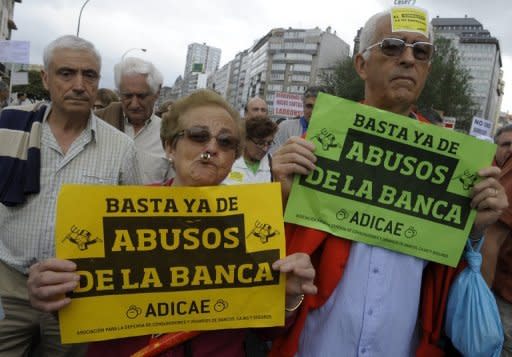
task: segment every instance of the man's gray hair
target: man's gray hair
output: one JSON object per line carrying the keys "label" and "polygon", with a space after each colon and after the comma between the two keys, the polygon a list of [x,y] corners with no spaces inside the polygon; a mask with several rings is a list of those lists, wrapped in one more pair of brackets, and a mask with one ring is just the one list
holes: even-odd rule
{"label": "man's gray hair", "polygon": [[152,92],[152,94],[156,94],[159,90],[163,82],[163,76],[159,70],[150,62],[139,58],[132,57],[128,57],[115,65],[114,70],[114,74],[115,84],[118,90],[120,90],[121,78],[125,75],[136,75],[138,74],[146,76],[146,81]]}
{"label": "man's gray hair", "polygon": [[498,129],[494,137],[494,142],[497,143],[500,135],[506,132],[511,132],[512,130],[512,124],[507,124]]}
{"label": "man's gray hair", "polygon": [[[368,59],[369,52],[365,52],[366,49],[377,42],[377,26],[379,22],[382,18],[386,16],[390,18],[390,10],[386,10],[375,14],[369,18],[362,29],[360,34],[359,53],[362,54],[365,59]],[[433,30],[430,22],[428,22],[428,29],[427,27],[429,41],[434,42]]]}
{"label": "man's gray hair", "polygon": [[44,50],[43,56],[43,60],[44,68],[47,72],[50,62],[52,61],[55,50],[60,49],[80,50],[84,50],[90,52],[97,60],[101,70],[101,56],[95,47],[92,43],[82,38],[78,37],[74,35],[65,35],[60,37],[48,44]]}

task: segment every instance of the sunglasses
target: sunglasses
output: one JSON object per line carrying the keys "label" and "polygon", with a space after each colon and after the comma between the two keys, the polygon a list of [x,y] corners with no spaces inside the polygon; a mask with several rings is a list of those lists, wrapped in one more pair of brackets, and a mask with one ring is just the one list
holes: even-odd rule
{"label": "sunglasses", "polygon": [[308,109],[313,109],[314,105],[315,104],[313,104],[307,103],[309,104],[304,104],[304,106]]}
{"label": "sunglasses", "polygon": [[212,135],[210,131],[206,128],[197,126],[194,126],[187,129],[182,130],[175,135],[178,137],[182,137],[182,136],[195,143],[201,144],[205,144],[210,142],[214,138],[221,149],[226,151],[231,150],[238,150],[239,143],[239,139],[234,136],[230,133],[222,132],[215,136]]}
{"label": "sunglasses", "polygon": [[250,138],[248,139],[251,141],[257,146],[261,148],[269,147],[273,145],[274,143],[274,141],[273,140],[267,141],[263,140],[259,141],[254,140],[256,139]]}
{"label": "sunglasses", "polygon": [[408,47],[412,48],[414,58],[419,61],[428,61],[432,59],[434,52],[434,47],[431,43],[427,42],[416,42],[412,44],[407,43],[401,39],[395,38],[385,38],[385,39],[366,48],[363,52],[370,50],[375,47],[379,46],[383,54],[387,56],[394,57],[399,57],[405,50]]}

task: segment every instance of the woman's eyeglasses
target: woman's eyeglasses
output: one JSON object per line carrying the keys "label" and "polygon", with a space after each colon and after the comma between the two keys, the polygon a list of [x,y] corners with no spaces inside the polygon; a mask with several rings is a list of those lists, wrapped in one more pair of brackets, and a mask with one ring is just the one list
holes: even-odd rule
{"label": "woman's eyeglasses", "polygon": [[382,52],[387,56],[394,57],[398,57],[404,52],[407,47],[411,47],[412,49],[414,58],[419,61],[428,61],[432,59],[434,51],[434,45],[428,42],[416,42],[411,44],[407,43],[401,39],[395,38],[384,38],[383,40],[370,46],[366,48],[363,52],[370,50],[375,47],[379,46]]}
{"label": "woman's eyeglasses", "polygon": [[217,143],[217,144],[221,149],[226,150],[237,150],[239,145],[239,139],[231,134],[226,132],[222,132],[215,136],[212,135],[210,131],[206,128],[197,126],[194,126],[183,130],[177,133],[176,136],[179,137],[183,136],[194,143],[203,144],[209,143],[214,137]]}

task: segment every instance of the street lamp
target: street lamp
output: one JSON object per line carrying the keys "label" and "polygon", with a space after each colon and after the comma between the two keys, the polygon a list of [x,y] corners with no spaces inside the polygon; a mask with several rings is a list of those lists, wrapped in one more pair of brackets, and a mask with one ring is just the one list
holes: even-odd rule
{"label": "street lamp", "polygon": [[80,25],[81,18],[82,14],[84,8],[90,0],[86,0],[82,6],[80,10],[78,21],[77,29],[77,33],[76,36],[79,37]]}
{"label": "street lamp", "polygon": [[143,52],[145,52],[148,50],[144,48],[131,48],[124,52],[124,53],[121,58],[121,62],[122,62],[127,54],[131,51],[135,50],[139,50]]}

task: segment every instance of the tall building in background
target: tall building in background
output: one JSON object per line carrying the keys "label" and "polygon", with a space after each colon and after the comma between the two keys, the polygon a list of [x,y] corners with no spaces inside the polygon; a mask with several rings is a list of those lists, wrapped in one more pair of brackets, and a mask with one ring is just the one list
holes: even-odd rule
{"label": "tall building in background", "polygon": [[495,123],[499,117],[504,85],[502,78],[503,74],[501,70],[502,64],[499,41],[486,30],[480,22],[473,18],[466,17],[462,18],[443,18],[437,17],[432,19],[432,24],[434,31],[435,37],[443,37],[451,40],[454,46],[458,50],[462,64],[468,69],[472,78],[471,83],[473,91],[473,99],[478,105],[478,111],[477,116],[490,120]]}
{"label": "tall building in background", "polygon": [[202,44],[197,43],[193,43],[188,45],[187,55],[184,76],[191,73],[212,73],[218,70],[220,62],[221,53],[221,49],[209,46],[204,43]]}
{"label": "tall building in background", "polygon": [[279,28],[273,29],[261,38],[250,48],[237,54],[230,63],[231,71],[223,71],[223,77],[216,77],[214,81],[210,81],[209,88],[217,88],[220,83],[228,83],[228,87],[225,91],[227,100],[237,109],[241,112],[249,98],[256,96],[263,98],[267,103],[271,115],[273,111],[273,100],[276,92],[284,92],[298,94],[303,94],[308,86],[320,84],[322,73],[333,68],[338,60],[349,55],[349,45],[333,33],[330,27],[323,31],[319,28],[309,29],[287,29]]}
{"label": "tall building in background", "polygon": [[218,70],[220,62],[221,49],[209,46],[205,44],[192,43],[188,46],[185,70],[183,80],[180,84],[182,86],[180,91],[181,95],[186,95],[200,88],[206,88],[208,76]]}

